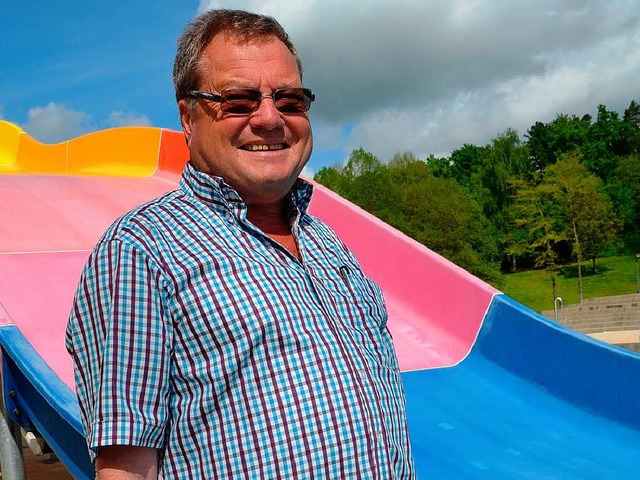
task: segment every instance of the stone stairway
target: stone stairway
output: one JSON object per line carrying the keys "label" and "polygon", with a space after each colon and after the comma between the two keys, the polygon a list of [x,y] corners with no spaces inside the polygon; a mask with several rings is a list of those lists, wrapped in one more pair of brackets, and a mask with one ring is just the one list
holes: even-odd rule
{"label": "stone stairway", "polygon": [[[593,333],[611,331],[639,330],[640,321],[640,294],[604,297],[584,300],[581,304],[565,306],[558,311],[558,322],[571,328],[586,333]],[[554,310],[548,310],[541,313],[545,316],[555,320]]]}
{"label": "stone stairway", "polygon": [[[573,329],[600,339],[636,350],[640,344],[639,334],[640,320],[640,294],[633,294],[629,295],[614,296],[583,300],[582,304],[567,305],[558,310],[558,322]],[[541,314],[555,321],[555,314],[553,310],[548,310]],[[615,336],[611,334],[615,332],[621,332]],[[635,340],[631,343],[629,339]]]}

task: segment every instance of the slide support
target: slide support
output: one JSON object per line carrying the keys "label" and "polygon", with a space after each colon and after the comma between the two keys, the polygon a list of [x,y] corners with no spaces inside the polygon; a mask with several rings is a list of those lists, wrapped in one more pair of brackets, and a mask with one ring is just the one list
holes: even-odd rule
{"label": "slide support", "polygon": [[20,426],[10,419],[4,401],[4,395],[0,393],[0,464],[2,468],[2,478],[8,480],[25,480],[24,460],[22,453],[22,439]]}

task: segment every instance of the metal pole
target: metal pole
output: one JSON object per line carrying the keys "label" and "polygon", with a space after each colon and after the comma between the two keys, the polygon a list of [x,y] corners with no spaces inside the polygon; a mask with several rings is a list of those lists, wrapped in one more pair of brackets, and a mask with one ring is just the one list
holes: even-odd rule
{"label": "metal pole", "polygon": [[635,257],[636,277],[636,293],[640,295],[640,276],[639,265],[638,267],[640,257],[640,253],[636,253]]}
{"label": "metal pole", "polygon": [[559,309],[563,307],[563,301],[561,297],[555,297],[554,302],[554,311],[555,321],[558,322],[558,313]]}
{"label": "metal pole", "polygon": [[9,480],[25,480],[24,461],[22,451],[22,444],[20,427],[11,421],[8,416],[4,402],[3,394],[3,390],[0,390],[0,462],[2,469],[2,478]]}

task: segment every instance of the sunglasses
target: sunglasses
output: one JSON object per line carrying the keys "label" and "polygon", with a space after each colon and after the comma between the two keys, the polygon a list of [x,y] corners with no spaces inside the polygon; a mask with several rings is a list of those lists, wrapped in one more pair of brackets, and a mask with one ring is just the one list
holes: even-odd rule
{"label": "sunglasses", "polygon": [[311,108],[311,103],[315,100],[315,96],[309,88],[281,88],[276,90],[270,95],[264,95],[260,90],[252,88],[231,88],[222,90],[220,94],[216,94],[194,90],[188,92],[187,97],[220,103],[220,108],[223,113],[233,115],[247,115],[257,111],[263,98],[271,98],[277,110],[282,113],[287,114],[298,114],[307,112]]}

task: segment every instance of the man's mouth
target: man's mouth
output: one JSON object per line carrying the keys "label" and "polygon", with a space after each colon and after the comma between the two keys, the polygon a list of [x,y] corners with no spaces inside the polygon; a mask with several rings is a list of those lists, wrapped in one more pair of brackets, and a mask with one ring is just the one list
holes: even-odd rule
{"label": "man's mouth", "polygon": [[244,145],[240,147],[241,149],[254,152],[257,151],[272,151],[281,150],[287,148],[287,145],[283,143],[279,143],[275,144],[260,144]]}

